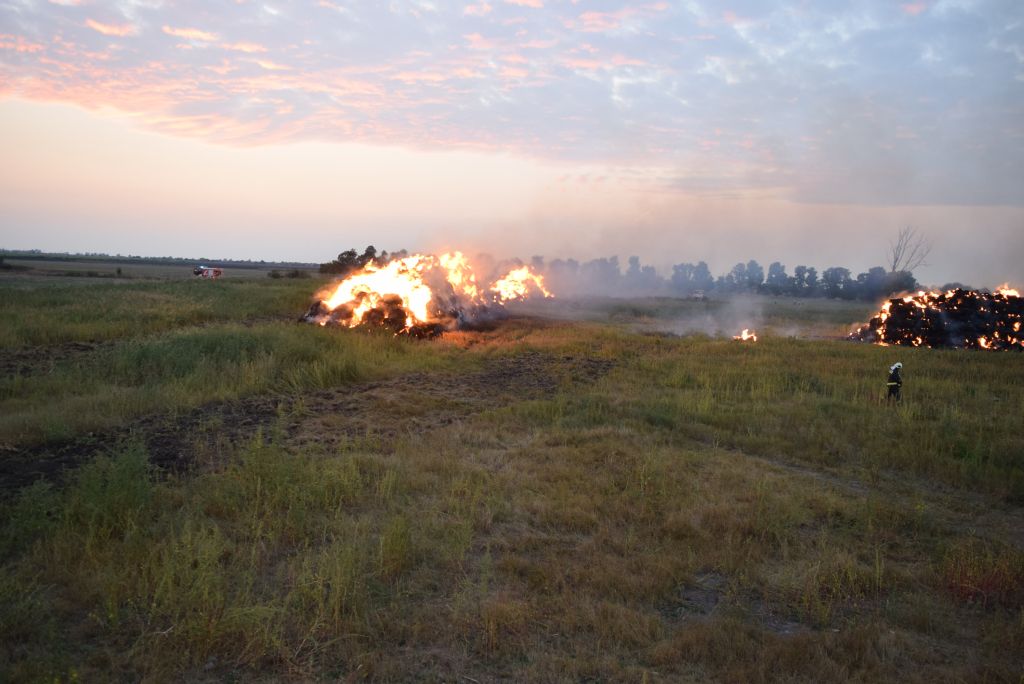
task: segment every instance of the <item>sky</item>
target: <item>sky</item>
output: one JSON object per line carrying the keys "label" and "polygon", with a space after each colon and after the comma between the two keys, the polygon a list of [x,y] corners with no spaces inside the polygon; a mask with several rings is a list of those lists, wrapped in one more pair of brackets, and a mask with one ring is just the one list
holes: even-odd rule
{"label": "sky", "polygon": [[915,273],[922,282],[1024,283],[1024,3],[1019,0],[594,1],[582,0],[173,2],[160,0],[0,0],[0,247],[135,254],[325,261],[351,246],[430,251],[455,248],[503,257],[640,257],[666,274],[674,262],[706,260],[717,274],[749,259],[861,270],[885,263],[889,244],[902,226],[914,227],[933,243],[928,262]]}

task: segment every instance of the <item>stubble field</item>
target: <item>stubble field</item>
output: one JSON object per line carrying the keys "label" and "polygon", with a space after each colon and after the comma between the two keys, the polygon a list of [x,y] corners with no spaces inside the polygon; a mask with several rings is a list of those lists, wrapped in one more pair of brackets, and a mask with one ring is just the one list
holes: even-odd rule
{"label": "stubble field", "polygon": [[[527,307],[487,332],[457,332],[429,342],[296,324],[318,285],[316,280],[154,281],[92,284],[11,277],[0,283],[0,559],[0,679],[16,681],[336,681],[1019,681],[1024,671],[1024,358],[1020,354],[880,348],[840,340],[848,325],[867,318],[869,307],[816,301],[587,300]],[[759,321],[763,339],[752,345],[698,331],[749,319]],[[905,399],[898,407],[883,402],[886,368],[897,359],[905,364]]]}

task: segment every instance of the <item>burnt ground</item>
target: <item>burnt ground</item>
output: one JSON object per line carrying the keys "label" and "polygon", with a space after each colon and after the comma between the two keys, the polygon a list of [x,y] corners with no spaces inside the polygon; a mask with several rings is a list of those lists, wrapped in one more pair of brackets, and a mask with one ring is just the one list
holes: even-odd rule
{"label": "burnt ground", "polygon": [[[472,414],[524,400],[551,396],[562,383],[590,383],[606,373],[614,363],[606,359],[530,352],[485,360],[482,368],[465,373],[415,373],[379,381],[345,385],[319,391],[286,395],[260,395],[232,401],[211,403],[176,416],[148,415],[111,432],[91,433],[70,440],[17,449],[9,448],[0,460],[0,498],[38,480],[61,482],[72,469],[128,440],[139,439],[145,443],[153,465],[163,471],[180,473],[204,464],[197,461],[215,459],[220,447],[249,440],[261,431],[282,430],[289,442],[305,447],[329,449],[352,439],[371,439],[384,451],[398,439],[448,425]],[[67,355],[87,352],[69,349]]]}
{"label": "burnt ground", "polygon": [[53,371],[58,364],[65,364],[86,356],[105,346],[111,346],[113,342],[68,342],[61,344],[0,350],[0,375],[13,376],[21,376],[45,374]]}

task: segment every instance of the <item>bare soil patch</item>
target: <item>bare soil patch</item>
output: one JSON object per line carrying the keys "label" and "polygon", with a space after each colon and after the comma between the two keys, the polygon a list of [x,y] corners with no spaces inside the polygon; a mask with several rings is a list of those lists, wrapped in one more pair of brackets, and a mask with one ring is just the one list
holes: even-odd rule
{"label": "bare soil patch", "polygon": [[7,376],[23,376],[45,374],[53,371],[58,364],[71,363],[106,346],[110,346],[111,342],[69,342],[61,344],[0,350],[0,373]]}

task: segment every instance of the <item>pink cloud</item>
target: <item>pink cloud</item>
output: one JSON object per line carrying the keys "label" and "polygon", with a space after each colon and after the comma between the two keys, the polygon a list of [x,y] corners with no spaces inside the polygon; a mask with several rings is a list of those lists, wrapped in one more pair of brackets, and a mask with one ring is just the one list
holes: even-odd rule
{"label": "pink cloud", "polygon": [[907,3],[902,5],[901,8],[904,13],[911,16],[916,16],[924,12],[927,8],[927,2],[915,2],[913,3]]}
{"label": "pink cloud", "polygon": [[600,32],[613,30],[619,27],[624,17],[636,11],[634,10],[623,9],[615,12],[607,12],[589,11],[581,13],[578,18],[581,30],[588,32]]}
{"label": "pink cloud", "polygon": [[219,38],[216,34],[193,28],[176,28],[165,25],[161,28],[165,34],[188,40],[204,42],[213,42]]}
{"label": "pink cloud", "polygon": [[0,50],[12,50],[19,53],[31,53],[40,52],[46,48],[41,44],[31,42],[19,35],[0,34]]}
{"label": "pink cloud", "polygon": [[258,44],[245,42],[238,42],[236,43],[224,43],[220,45],[221,48],[232,51],[247,53],[262,53],[268,50],[263,46]]}
{"label": "pink cloud", "polygon": [[600,69],[604,66],[601,61],[594,59],[571,57],[566,57],[559,61],[562,65],[574,70],[595,71]]}
{"label": "pink cloud", "polygon": [[477,16],[482,17],[492,11],[493,7],[487,1],[483,1],[476,4],[471,4],[466,6],[463,11],[463,14],[467,16]]}
{"label": "pink cloud", "polygon": [[290,69],[290,66],[284,65],[268,60],[256,59],[255,63],[265,70],[272,71],[282,71]]}
{"label": "pink cloud", "polygon": [[407,83],[426,82],[436,83],[448,80],[446,75],[438,72],[428,71],[402,71],[394,74],[393,79]]}
{"label": "pink cloud", "polygon": [[220,65],[211,65],[204,67],[204,68],[221,76],[225,76],[230,73],[236,71],[237,67],[227,60],[223,60]]}
{"label": "pink cloud", "polygon": [[639,59],[633,58],[620,54],[614,54],[611,59],[611,63],[616,66],[647,66],[648,62]]}
{"label": "pink cloud", "polygon": [[85,25],[90,28],[104,35],[121,37],[132,36],[137,33],[137,27],[131,24],[105,24],[94,20],[90,18],[86,20]]}
{"label": "pink cloud", "polygon": [[467,40],[470,49],[479,50],[487,50],[494,49],[497,45],[492,41],[484,37],[478,33],[473,33],[462,36]]}
{"label": "pink cloud", "polygon": [[521,47],[525,49],[547,49],[554,46],[559,42],[555,39],[550,39],[548,40],[533,40],[522,43]]}
{"label": "pink cloud", "polygon": [[578,28],[585,32],[605,32],[619,30],[626,20],[638,16],[648,16],[668,9],[668,4],[663,2],[631,7],[627,6],[615,11],[608,12],[596,11],[584,11],[574,20],[565,20],[565,25],[569,28]]}
{"label": "pink cloud", "polygon": [[538,9],[544,6],[543,0],[505,0],[506,3],[518,6]]}
{"label": "pink cloud", "polygon": [[512,53],[501,57],[502,61],[513,64],[527,64],[528,60],[523,56],[516,53]]}

